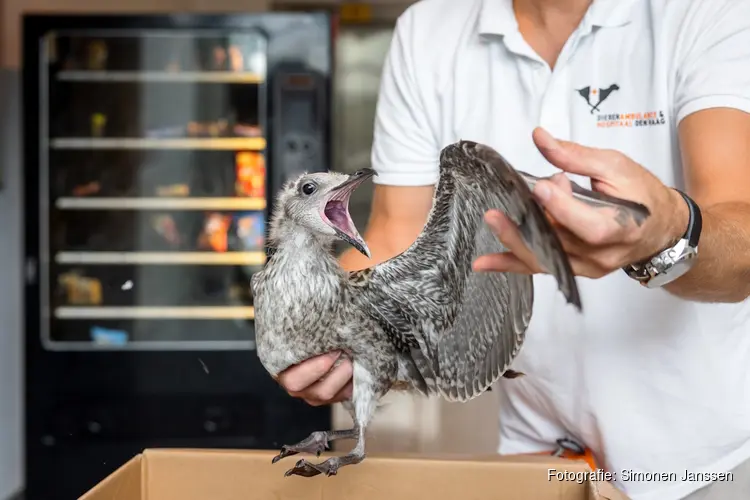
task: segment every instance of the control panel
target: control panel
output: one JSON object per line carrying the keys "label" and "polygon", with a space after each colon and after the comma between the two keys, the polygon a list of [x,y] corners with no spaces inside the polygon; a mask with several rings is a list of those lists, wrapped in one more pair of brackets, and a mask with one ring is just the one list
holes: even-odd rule
{"label": "control panel", "polygon": [[304,172],[327,171],[329,162],[326,157],[327,107],[326,82],[324,76],[308,68],[289,65],[278,67],[272,80],[273,104],[275,111],[273,129],[275,142],[272,147],[273,163],[271,186],[274,192],[280,188],[286,180]]}

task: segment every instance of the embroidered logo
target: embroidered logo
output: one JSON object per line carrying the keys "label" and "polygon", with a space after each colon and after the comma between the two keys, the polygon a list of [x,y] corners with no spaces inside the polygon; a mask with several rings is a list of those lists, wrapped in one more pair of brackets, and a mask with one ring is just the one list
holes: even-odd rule
{"label": "embroidered logo", "polygon": [[601,113],[600,107],[612,94],[620,89],[619,85],[613,84],[606,88],[593,88],[589,86],[574,90],[586,101],[590,109],[590,112],[593,116],[595,112],[600,112],[596,116],[596,124],[599,128],[622,127],[630,128],[633,127],[643,127],[664,125],[666,122],[665,112],[661,110],[653,111],[638,111],[622,113]]}
{"label": "embroidered logo", "polygon": [[[616,84],[611,84],[607,89],[593,89],[589,86],[576,90],[585,100],[588,105],[589,105],[591,114],[599,110],[599,106],[614,92],[621,88]],[[598,97],[596,104],[592,103],[592,98]]]}

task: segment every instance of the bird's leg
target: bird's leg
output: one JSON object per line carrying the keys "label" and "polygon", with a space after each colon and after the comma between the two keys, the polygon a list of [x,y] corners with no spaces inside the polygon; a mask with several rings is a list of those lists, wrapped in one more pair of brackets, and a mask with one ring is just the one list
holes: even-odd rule
{"label": "bird's leg", "polygon": [[353,388],[352,405],[347,406],[355,423],[355,427],[357,434],[357,442],[355,447],[346,455],[339,457],[332,457],[319,464],[313,464],[303,459],[298,461],[294,467],[286,472],[285,476],[297,475],[305,477],[312,477],[323,473],[328,476],[335,475],[341,467],[360,463],[365,457],[365,430],[374,413],[378,401],[385,393],[390,384],[387,380],[375,381],[367,369],[355,361],[353,372]]}
{"label": "bird's leg", "polygon": [[326,449],[331,441],[342,439],[354,439],[358,437],[358,432],[356,428],[344,430],[318,431],[314,432],[304,440],[294,445],[284,445],[278,455],[272,459],[272,463],[276,463],[283,458],[301,453],[305,453],[314,454],[318,457]]}
{"label": "bird's leg", "polygon": [[365,432],[362,426],[357,431],[357,443],[353,450],[343,456],[335,456],[328,459],[321,463],[315,464],[309,462],[304,459],[299,460],[294,467],[286,472],[285,476],[297,475],[305,477],[312,477],[321,474],[328,476],[336,475],[340,467],[356,464],[360,463],[365,457]]}

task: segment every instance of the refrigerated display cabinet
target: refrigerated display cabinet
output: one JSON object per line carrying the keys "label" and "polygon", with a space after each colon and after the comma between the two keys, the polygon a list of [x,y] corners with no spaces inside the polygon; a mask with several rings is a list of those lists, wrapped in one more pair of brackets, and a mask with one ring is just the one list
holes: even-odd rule
{"label": "refrigerated display cabinet", "polygon": [[330,425],[330,408],[312,408],[283,392],[261,366],[254,351],[253,302],[248,280],[266,261],[265,235],[271,201],[284,180],[302,171],[322,171],[330,168],[331,18],[324,13],[269,13],[248,15],[71,16],[27,15],[24,20],[23,89],[23,154],[25,211],[26,465],[26,500],[74,499],[145,447],[277,448]]}

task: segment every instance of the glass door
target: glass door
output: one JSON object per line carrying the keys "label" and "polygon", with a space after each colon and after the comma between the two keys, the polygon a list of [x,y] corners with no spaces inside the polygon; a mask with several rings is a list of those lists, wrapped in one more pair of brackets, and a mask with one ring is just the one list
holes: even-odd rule
{"label": "glass door", "polygon": [[116,30],[60,32],[47,36],[42,51],[40,120],[41,264],[42,341],[48,349],[188,349],[253,348],[253,303],[249,285],[250,275],[265,262],[266,178],[266,39],[259,31],[208,30]]}

